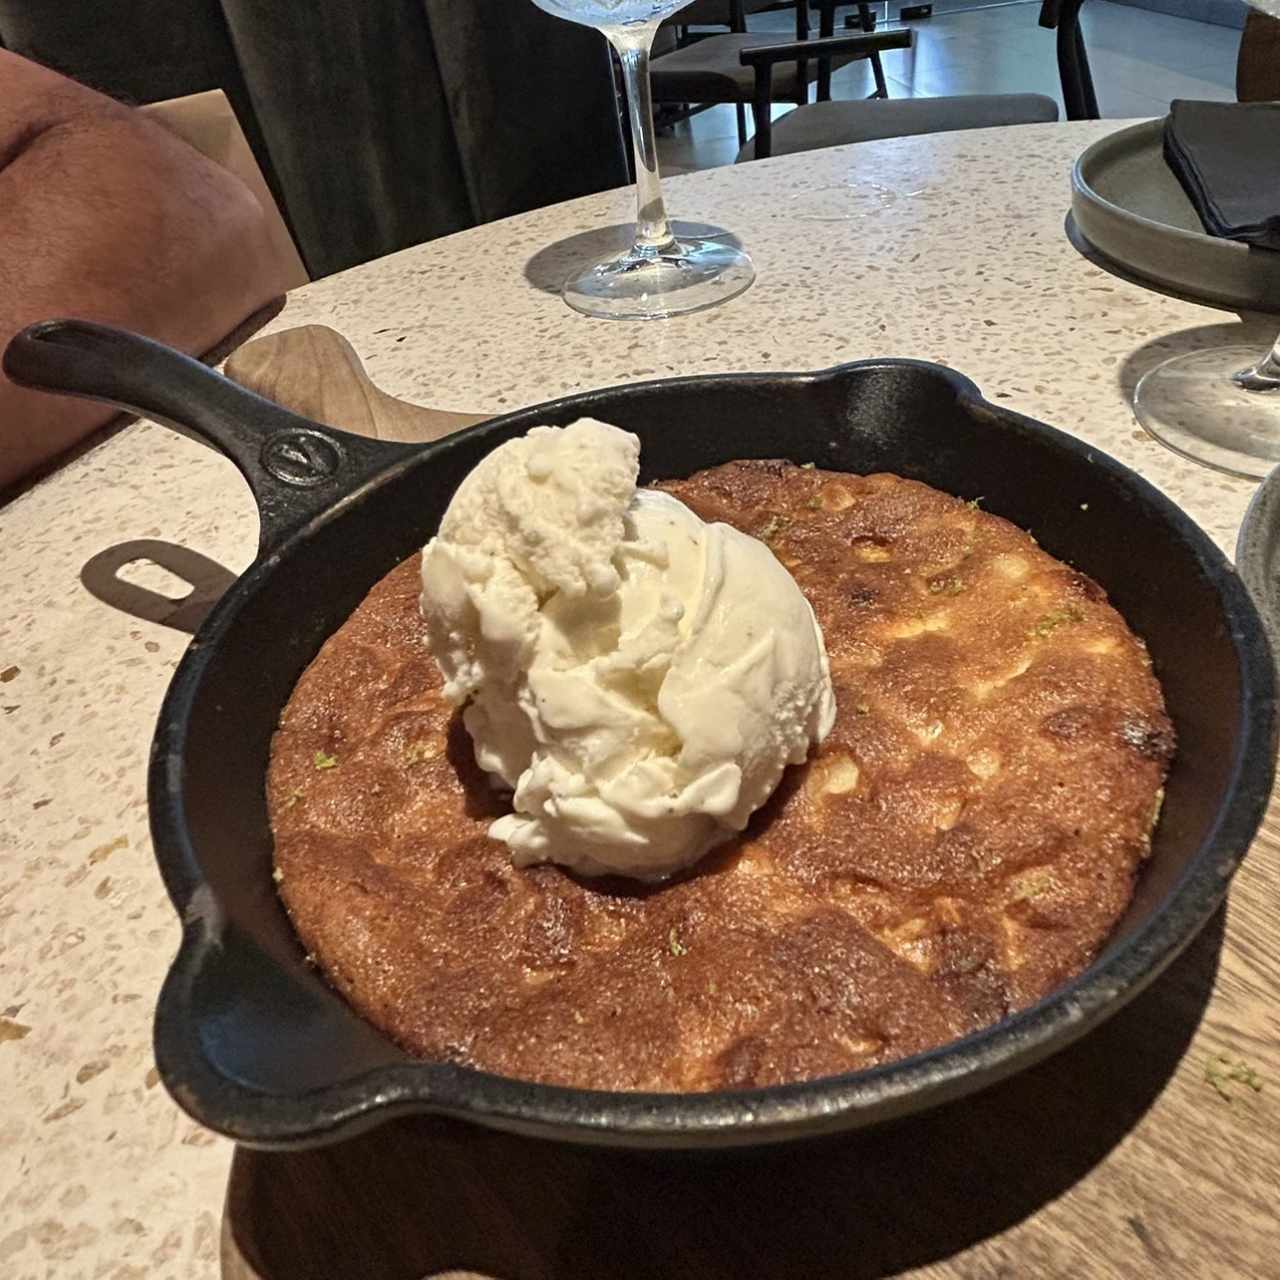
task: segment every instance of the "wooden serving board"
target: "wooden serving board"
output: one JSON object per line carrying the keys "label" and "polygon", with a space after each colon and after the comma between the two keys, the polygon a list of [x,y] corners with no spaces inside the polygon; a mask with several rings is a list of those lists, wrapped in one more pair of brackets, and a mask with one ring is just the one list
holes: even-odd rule
{"label": "wooden serving board", "polygon": [[486,415],[441,410],[415,405],[386,394],[370,380],[355,350],[341,334],[326,326],[308,325],[274,333],[248,342],[229,357],[223,369],[229,377],[252,390],[318,422],[372,438],[416,442],[429,442],[485,419]]}
{"label": "wooden serving board", "polygon": [[[1280,1274],[1280,812],[1273,795],[1272,808],[1225,905],[1179,960],[1128,1008],[1073,1046],[998,1086],[920,1117],[820,1146],[706,1159],[627,1156],[547,1144],[426,1119],[397,1121],[343,1143],[301,1152],[236,1151],[228,1189],[223,1236],[223,1275],[240,1280],[416,1279],[459,1271],[500,1280],[811,1277],[845,1280],[902,1275],[967,1280],[1158,1278],[1167,1280],[1270,1280]],[[289,343],[259,338],[227,366],[232,375],[290,397],[290,407],[352,430],[394,438],[411,420],[382,393],[370,396],[353,352],[346,365],[324,358],[299,382],[288,368],[293,353],[333,349],[323,329]]]}

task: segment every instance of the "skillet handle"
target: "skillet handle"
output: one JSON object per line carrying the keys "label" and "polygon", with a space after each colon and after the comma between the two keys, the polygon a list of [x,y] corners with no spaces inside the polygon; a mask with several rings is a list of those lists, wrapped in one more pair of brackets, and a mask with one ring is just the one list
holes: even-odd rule
{"label": "skillet handle", "polygon": [[259,557],[269,553],[290,533],[365,480],[421,448],[357,436],[317,424],[247,390],[194,359],[164,345],[125,330],[78,320],[49,320],[28,327],[14,337],[4,353],[3,368],[13,382],[32,388],[100,401],[194,435],[229,457],[249,484],[260,514]]}

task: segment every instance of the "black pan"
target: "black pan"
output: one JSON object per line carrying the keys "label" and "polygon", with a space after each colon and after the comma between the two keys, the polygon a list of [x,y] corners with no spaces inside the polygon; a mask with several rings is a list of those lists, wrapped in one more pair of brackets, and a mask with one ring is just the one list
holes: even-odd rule
{"label": "black pan", "polygon": [[[1183,512],[1144,480],[1087,444],[983,400],[972,382],[942,367],[905,360],[862,361],[817,373],[696,376],[584,393],[498,418],[426,447],[377,443],[316,426],[248,393],[196,362],[135,336],[78,322],[51,322],[22,332],[8,348],[4,367],[17,382],[110,402],[190,430],[230,455],[249,482],[263,517],[259,557],[209,616],[176,672],[159,717],[148,780],[152,831],[159,868],[184,925],[182,944],[160,995],[154,1031],[158,1069],[177,1101],[204,1125],[253,1145],[283,1146],[332,1140],[397,1114],[428,1111],[541,1137],[625,1147],[708,1148],[762,1144],[853,1129],[927,1108],[986,1086],[1058,1050],[1115,1012],[1160,974],[1214,912],[1261,819],[1273,779],[1275,683],[1266,637],[1252,603],[1224,556]],[[489,449],[539,423],[565,424],[587,414],[635,431],[643,440],[643,480],[680,476],[734,458],[780,456],[855,473],[888,470],[972,499],[1034,533],[1045,549],[1094,577],[1149,646],[1180,740],[1149,865],[1113,938],[1086,973],[1036,1006],[972,1037],[888,1067],[784,1087],[693,1095],[641,1095],[548,1087],[410,1058],[359,1016],[308,966],[274,891],[263,780],[276,719],[302,669],[379,578],[428,540],[458,482]]]}

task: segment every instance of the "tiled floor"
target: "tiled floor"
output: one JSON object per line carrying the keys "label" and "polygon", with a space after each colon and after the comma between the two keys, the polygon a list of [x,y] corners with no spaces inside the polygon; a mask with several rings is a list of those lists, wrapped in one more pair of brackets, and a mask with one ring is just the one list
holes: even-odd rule
{"label": "tiled floor", "polygon": [[[1135,117],[1163,114],[1171,97],[1234,100],[1235,61],[1241,32],[1099,0],[1093,0],[1082,10],[1082,23],[1102,116]],[[882,55],[891,98],[971,93],[1038,92],[1061,99],[1053,32],[1037,26],[1040,4],[1034,0],[943,14],[910,25],[916,32],[914,49],[890,51]],[[671,134],[659,138],[659,155],[665,171],[673,172],[733,163],[738,150],[734,108],[720,105],[676,126]],[[847,66],[833,76],[832,98],[863,98],[874,88],[866,61]],[[758,15],[750,20],[752,30],[794,31],[794,16],[784,12]],[[792,108],[776,107],[775,118]]]}

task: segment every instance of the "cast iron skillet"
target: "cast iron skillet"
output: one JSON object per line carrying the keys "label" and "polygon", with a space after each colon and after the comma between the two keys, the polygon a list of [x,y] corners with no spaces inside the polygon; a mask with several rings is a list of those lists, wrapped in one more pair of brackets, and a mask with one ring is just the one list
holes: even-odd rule
{"label": "cast iron skillet", "polygon": [[[864,1127],[970,1093],[1052,1054],[1116,1011],[1163,971],[1214,911],[1259,822],[1271,787],[1275,730],[1274,677],[1266,638],[1254,608],[1227,560],[1178,508],[1138,476],[1083,442],[983,400],[969,380],[938,366],[903,360],[864,361],[817,373],[697,376],[588,392],[504,416],[423,447],[378,443],[316,426],[246,392],[193,360],[125,332],[65,320],[31,327],[12,341],[4,360],[9,376],[25,384],[108,401],[192,431],[228,454],[249,481],[261,513],[260,556],[209,616],[176,672],[162,708],[151,757],[149,796],[156,859],[184,926],[182,944],[161,992],[154,1026],[158,1067],[175,1099],[204,1125],[248,1143],[269,1147],[324,1142],[403,1112],[434,1112],[541,1137],[622,1147],[710,1148],[764,1144]],[[1180,741],[1150,862],[1116,934],[1086,973],[1033,1008],[952,1045],[883,1068],[783,1087],[693,1095],[625,1094],[533,1085],[453,1065],[416,1062],[355,1014],[307,963],[273,889],[263,781],[276,718],[303,668],[380,577],[427,540],[460,480],[489,449],[539,423],[565,424],[587,414],[635,431],[643,441],[644,480],[679,476],[735,458],[781,456],[854,472],[894,471],[970,499],[1030,530],[1047,550],[1094,577],[1149,646]]]}

